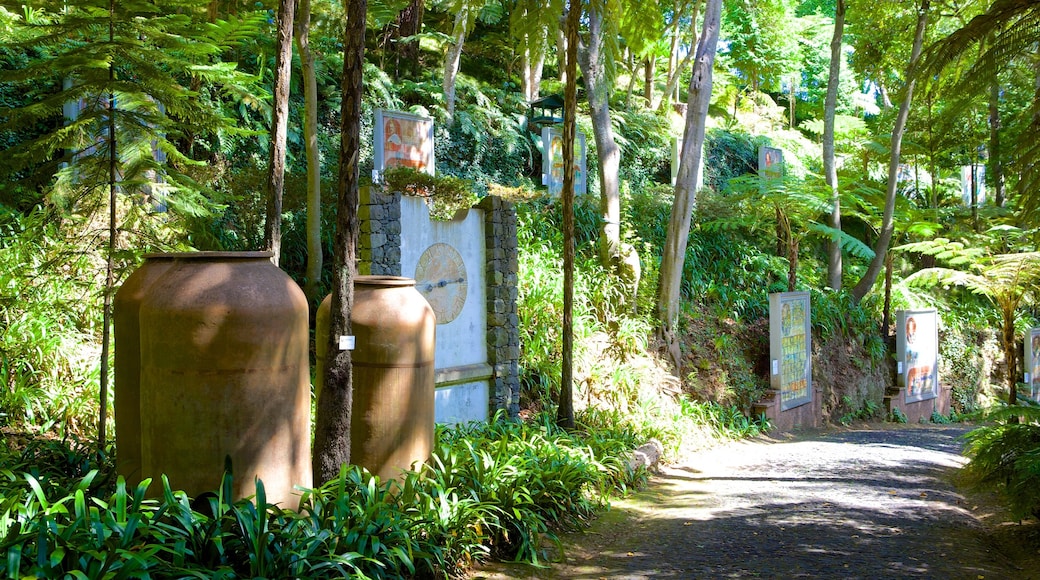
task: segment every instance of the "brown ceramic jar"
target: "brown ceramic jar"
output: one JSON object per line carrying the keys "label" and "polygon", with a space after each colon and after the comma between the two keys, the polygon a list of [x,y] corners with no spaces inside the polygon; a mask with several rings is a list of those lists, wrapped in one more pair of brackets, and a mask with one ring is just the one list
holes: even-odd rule
{"label": "brown ceramic jar", "polygon": [[[354,301],[351,318],[355,347],[351,354],[353,369],[353,405],[351,425],[351,463],[365,467],[382,479],[395,478],[418,462],[425,462],[433,451],[434,435],[434,387],[435,319],[432,308],[416,288],[413,279],[391,276],[357,276],[354,281]],[[329,334],[331,297],[326,297],[317,311],[315,335],[317,359],[315,386],[319,394],[323,381]]]}
{"label": "brown ceramic jar", "polygon": [[173,265],[176,254],[145,254],[143,263],[124,282],[113,298],[115,357],[114,403],[116,448],[116,472],[124,476],[129,486],[134,487],[141,480],[140,382],[140,334],[139,309],[151,285]]}
{"label": "brown ceramic jar", "polygon": [[193,495],[218,488],[227,458],[232,464],[235,499],[255,494],[255,478],[263,480],[268,502],[295,509],[299,499],[293,485],[311,486],[310,435],[310,391],[308,377],[307,301],[296,283],[270,262],[269,252],[203,252],[179,255],[171,267],[152,284],[140,307],[141,363],[140,389],[142,476],[155,478],[149,493],[162,493],[158,478],[165,473],[174,489],[182,489]]}

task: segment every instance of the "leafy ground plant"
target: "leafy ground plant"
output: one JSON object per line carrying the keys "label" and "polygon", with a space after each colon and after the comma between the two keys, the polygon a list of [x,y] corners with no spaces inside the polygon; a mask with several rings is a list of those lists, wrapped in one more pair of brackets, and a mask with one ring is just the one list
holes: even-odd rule
{"label": "leafy ground plant", "polygon": [[129,488],[122,478],[108,484],[111,465],[68,448],[66,458],[42,469],[32,463],[44,456],[34,451],[8,455],[0,472],[0,547],[8,577],[362,578],[458,577],[475,562],[492,556],[536,563],[542,559],[546,541],[552,542],[559,531],[583,528],[608,495],[626,489],[646,477],[642,471],[634,471],[620,457],[632,449],[631,439],[613,431],[582,437],[561,431],[547,414],[529,422],[507,421],[500,416],[491,422],[439,430],[436,450],[430,463],[393,481],[381,482],[357,466],[345,467],[337,478],[318,488],[302,490],[297,509],[269,504],[261,481],[253,498],[232,500],[232,476],[226,475],[220,488],[193,498],[171,488],[167,478]]}
{"label": "leafy ground plant", "polygon": [[967,435],[966,455],[971,459],[965,470],[969,478],[977,485],[983,488],[999,490],[1005,496],[1013,516],[1020,519],[1031,516],[1040,519],[1040,406],[1028,402],[1018,405],[998,408],[983,417],[993,423],[974,430]]}

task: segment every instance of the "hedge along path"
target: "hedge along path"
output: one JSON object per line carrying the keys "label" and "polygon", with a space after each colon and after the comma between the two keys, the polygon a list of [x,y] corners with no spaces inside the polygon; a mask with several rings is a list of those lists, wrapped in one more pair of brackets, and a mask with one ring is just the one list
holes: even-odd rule
{"label": "hedge along path", "polygon": [[1017,564],[1001,552],[986,517],[998,518],[987,505],[975,505],[980,494],[964,495],[954,483],[954,475],[964,463],[959,437],[971,429],[966,426],[885,426],[734,443],[692,455],[680,464],[664,468],[648,489],[616,502],[587,532],[563,536],[566,553],[562,560],[542,569],[519,565],[492,564],[475,573],[473,578],[491,580],[510,578],[863,578],[963,578],[967,579],[1040,578],[1040,568],[1034,562]]}

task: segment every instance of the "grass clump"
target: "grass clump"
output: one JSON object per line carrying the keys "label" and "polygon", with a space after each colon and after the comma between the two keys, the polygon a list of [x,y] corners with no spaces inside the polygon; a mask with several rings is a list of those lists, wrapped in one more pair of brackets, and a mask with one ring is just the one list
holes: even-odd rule
{"label": "grass clump", "polygon": [[[646,475],[620,458],[632,445],[632,440],[619,434],[571,435],[557,428],[547,415],[528,422],[502,420],[439,430],[435,452],[427,465],[403,474],[398,481],[381,482],[357,466],[344,467],[337,478],[317,488],[301,490],[300,504],[293,509],[267,503],[263,483],[258,481],[253,498],[232,501],[232,477],[226,474],[220,489],[192,498],[172,488],[168,480],[143,482],[135,488],[111,476],[111,464],[85,455],[75,444],[57,442],[6,456],[0,475],[0,547],[10,577],[178,577],[213,578],[270,577],[343,578],[457,577],[476,562],[492,557],[539,563],[547,542],[555,544],[557,532],[583,528],[609,495],[625,490]],[[48,455],[50,468],[36,467],[41,452]]]}

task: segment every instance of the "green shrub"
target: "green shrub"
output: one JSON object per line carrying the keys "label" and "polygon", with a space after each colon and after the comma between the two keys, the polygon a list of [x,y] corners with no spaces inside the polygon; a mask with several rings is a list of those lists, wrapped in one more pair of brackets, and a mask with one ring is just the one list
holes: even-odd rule
{"label": "green shrub", "polygon": [[0,224],[0,379],[0,424],[29,425],[45,430],[58,426],[76,431],[87,431],[93,428],[98,406],[97,388],[100,366],[100,280],[95,279],[102,269],[90,254],[59,235],[58,219],[41,210],[28,217],[12,217]]}
{"label": "green shrub", "polygon": [[398,167],[385,170],[383,177],[388,190],[422,198],[426,202],[432,218],[443,221],[452,219],[458,210],[467,210],[478,201],[472,182],[458,177],[439,175],[435,176],[407,167]]}
{"label": "green shrub", "polygon": [[583,528],[607,494],[626,489],[646,477],[642,471],[632,472],[622,458],[631,448],[631,441],[614,432],[598,434],[588,442],[562,431],[547,414],[530,423],[507,421],[498,415],[493,422],[438,430],[438,442],[429,465],[382,484],[358,466],[345,467],[335,479],[317,488],[303,490],[297,511],[268,504],[262,482],[256,482],[256,495],[251,499],[230,501],[233,485],[227,474],[220,488],[193,498],[172,489],[164,476],[158,497],[146,500],[149,480],[130,490],[121,477],[113,486],[105,481],[112,466],[72,442],[31,444],[19,455],[7,456],[0,474],[0,548],[10,577],[36,577],[343,578],[457,577],[474,563],[491,555],[536,563],[542,558],[543,541],[554,540],[559,531]]}
{"label": "green shrub", "polygon": [[1040,407],[1028,403],[1023,405],[1001,408],[987,414],[984,418],[997,423],[975,429],[965,436],[967,441],[964,453],[971,459],[964,471],[975,484],[985,489],[999,490],[1006,498],[1013,517],[1021,519],[1029,516],[1040,518]]}

